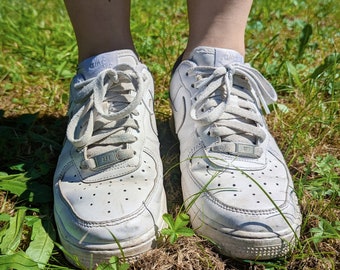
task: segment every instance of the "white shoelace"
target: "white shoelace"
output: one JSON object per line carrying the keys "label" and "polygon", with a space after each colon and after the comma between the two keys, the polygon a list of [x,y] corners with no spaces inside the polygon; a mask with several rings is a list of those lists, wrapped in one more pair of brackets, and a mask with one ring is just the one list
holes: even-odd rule
{"label": "white shoelace", "polygon": [[[222,152],[241,156],[252,157],[260,157],[262,153],[262,149],[257,145],[265,140],[266,135],[262,128],[263,124],[262,116],[257,113],[259,108],[263,107],[266,113],[270,113],[268,105],[276,101],[277,97],[275,90],[267,80],[256,70],[247,65],[236,63],[223,67],[208,67],[200,66],[192,68],[188,71],[187,76],[196,76],[196,82],[191,86],[199,89],[193,98],[193,105],[190,113],[192,118],[205,126],[209,126],[209,135],[220,138],[220,142],[211,147],[211,151]],[[250,84],[250,89],[245,85]]]}
{"label": "white shoelace", "polygon": [[[128,144],[135,142],[137,138],[127,131],[130,129],[138,130],[138,123],[133,119],[133,115],[137,115],[136,108],[142,101],[144,87],[142,87],[143,79],[139,73],[131,67],[127,65],[120,65],[112,69],[104,70],[95,77],[79,83],[74,86],[76,90],[76,96],[73,100],[70,111],[72,111],[72,107],[78,108],[74,115],[72,116],[67,129],[67,139],[79,150],[84,149],[84,157],[83,168],[89,168],[93,169],[110,164],[113,164],[133,157],[134,151],[128,147]],[[98,152],[95,147],[102,147]],[[89,157],[87,152],[92,152]],[[106,148],[111,151],[102,150]]]}

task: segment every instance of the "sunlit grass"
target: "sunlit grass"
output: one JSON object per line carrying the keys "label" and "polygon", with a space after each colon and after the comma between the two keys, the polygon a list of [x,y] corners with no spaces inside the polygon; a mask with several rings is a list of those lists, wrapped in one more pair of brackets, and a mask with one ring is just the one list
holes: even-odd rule
{"label": "sunlit grass", "polygon": [[[334,1],[298,1],[294,0],[282,1],[259,0],[254,2],[246,33],[247,61],[260,70],[276,89],[279,96],[278,104],[272,107],[273,112],[268,118],[268,124],[285,156],[294,180],[304,217],[300,244],[290,257],[268,262],[250,262],[264,266],[268,269],[301,269],[305,266],[316,269],[336,269],[340,267],[340,242],[339,238],[340,202],[339,198],[340,152],[340,132],[339,47],[339,5]],[[5,250],[0,239],[1,255],[12,246],[11,259],[15,262],[19,257],[30,265],[29,258],[23,257],[30,243],[33,226],[38,218],[42,218],[51,238],[56,241],[52,213],[52,197],[39,195],[43,189],[51,190],[52,176],[63,139],[67,112],[69,82],[76,70],[77,60],[77,49],[73,32],[62,1],[12,0],[1,0],[0,5],[0,99],[1,103],[0,122],[0,187],[1,191],[0,202],[0,237],[11,232],[17,241],[12,242],[7,239]],[[185,48],[188,32],[185,0],[166,1],[152,1],[133,0],[131,26],[138,53],[154,75],[156,90],[155,102],[165,170],[174,167],[165,177],[165,187],[173,193],[167,198],[174,198],[176,202],[172,202],[170,212],[174,213],[182,201],[178,198],[179,178],[176,142],[171,136],[166,122],[171,114],[168,97],[168,89],[172,65]],[[55,247],[48,263],[49,268],[55,265],[69,267],[59,249]],[[240,263],[221,256],[231,270]],[[24,226],[15,231],[9,229],[9,224],[18,224],[23,220]],[[5,181],[14,178],[21,183],[16,186]]]}

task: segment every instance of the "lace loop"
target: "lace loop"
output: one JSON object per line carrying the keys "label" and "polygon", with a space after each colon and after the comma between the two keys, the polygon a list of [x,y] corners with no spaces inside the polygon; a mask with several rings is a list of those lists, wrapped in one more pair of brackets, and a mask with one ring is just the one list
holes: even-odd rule
{"label": "lace loop", "polygon": [[277,101],[277,95],[275,90],[269,82],[265,78],[260,72],[253,68],[248,64],[242,64],[236,63],[231,66],[235,69],[235,73],[245,77],[248,81],[254,94],[255,98],[259,98],[260,103],[257,101],[260,108],[260,104],[268,115],[270,112],[268,105],[272,104]]}
{"label": "lace loop", "polygon": [[[104,70],[95,77],[79,83],[74,86],[76,94],[72,101],[70,111],[75,111],[75,113],[71,118],[67,128],[67,138],[77,149],[86,148],[94,148],[97,146],[110,146],[111,151],[100,155],[95,155],[96,151],[89,157],[87,156],[88,150],[84,151],[85,158],[85,163],[91,164],[90,168],[96,166],[92,164],[102,165],[104,163],[97,161],[104,155],[112,164],[132,157],[130,151],[126,152],[126,145],[134,142],[138,139],[128,132],[129,129],[139,129],[138,123],[133,119],[136,107],[142,102],[144,87],[140,87],[144,80],[139,73],[131,67],[127,65],[120,65],[112,69]],[[91,162],[86,160],[94,160],[95,162]]]}
{"label": "lace loop", "polygon": [[[247,65],[238,63],[233,63],[226,66],[216,67],[209,67],[199,66],[189,69],[188,75],[197,78],[193,86],[198,90],[193,96],[190,114],[193,119],[200,122],[201,124],[209,126],[209,136],[220,138],[220,143],[211,148],[211,151],[224,152],[251,157],[257,157],[263,153],[256,145],[265,140],[266,135],[261,126],[263,126],[263,120],[261,115],[258,111],[260,107],[263,107],[266,113],[270,113],[268,105],[276,101],[277,97],[275,90],[267,80],[263,77],[261,73]],[[240,146],[248,151],[240,150]],[[243,146],[248,144],[249,148]]]}

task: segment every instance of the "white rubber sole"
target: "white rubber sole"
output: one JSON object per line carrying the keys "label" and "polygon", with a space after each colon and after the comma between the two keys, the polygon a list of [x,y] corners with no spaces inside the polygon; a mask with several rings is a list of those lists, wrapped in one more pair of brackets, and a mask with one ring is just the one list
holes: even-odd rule
{"label": "white rubber sole", "polygon": [[[68,235],[67,231],[63,228],[61,220],[59,222],[60,225],[58,229],[60,241],[66,252],[64,254],[67,260],[72,264],[77,267],[88,269],[92,269],[102,262],[107,262],[112,256],[123,257],[122,251],[127,261],[133,260],[142,254],[156,247],[157,245],[157,233],[166,225],[162,218],[162,213],[167,213],[166,199],[164,189],[160,199],[163,203],[160,212],[159,219],[155,221],[154,227],[143,235],[130,241],[123,242],[119,243],[122,248],[121,252],[119,246],[115,241],[113,237],[112,243],[106,244],[91,245],[85,246],[76,245],[65,239],[72,239],[72,235]],[[55,218],[58,219],[57,215]]]}
{"label": "white rubber sole", "polygon": [[[81,248],[72,244],[61,238],[61,242],[63,246],[72,257],[65,254],[66,259],[75,266],[84,268],[91,269],[95,268],[98,264],[109,261],[111,257],[116,256],[122,259],[123,255],[117,244],[112,244],[105,249],[103,246],[98,246],[98,250],[93,247],[91,249]],[[136,258],[147,251],[152,249],[156,247],[156,238],[154,232],[151,238],[146,241],[138,245],[132,246],[128,246],[123,248],[124,256],[128,262]]]}
{"label": "white rubber sole", "polygon": [[222,228],[223,226],[219,228],[214,228],[211,224],[217,223],[213,221],[209,223],[209,218],[202,213],[194,204],[188,211],[190,217],[195,217],[190,220],[197,233],[209,239],[216,244],[221,253],[229,257],[252,260],[265,260],[277,258],[285,256],[294,248],[296,241],[296,234],[298,237],[298,228],[296,233],[288,230],[280,236],[274,233],[258,233],[254,234],[244,231],[236,231],[232,229]]}

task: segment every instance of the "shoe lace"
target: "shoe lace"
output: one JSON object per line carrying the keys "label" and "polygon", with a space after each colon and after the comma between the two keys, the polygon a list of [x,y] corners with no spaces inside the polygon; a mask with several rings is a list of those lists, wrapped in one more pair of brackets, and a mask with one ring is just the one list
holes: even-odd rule
{"label": "shoe lace", "polygon": [[77,148],[78,152],[84,149],[84,160],[81,164],[82,168],[88,168],[93,169],[132,158],[135,153],[128,145],[138,140],[131,132],[131,129],[138,130],[139,126],[134,116],[139,114],[135,109],[142,101],[144,87],[140,87],[144,80],[138,72],[128,65],[120,65],[112,69],[104,70],[95,77],[81,82],[74,85],[76,94],[71,103],[70,112],[75,111],[69,122],[66,135],[68,140]]}
{"label": "shoe lace", "polygon": [[263,151],[259,144],[265,140],[266,135],[263,129],[264,121],[262,115],[258,113],[259,108],[263,107],[266,113],[270,113],[268,105],[276,101],[277,97],[274,89],[271,85],[256,69],[252,68],[248,65],[236,63],[233,63],[226,66],[218,67],[208,67],[200,66],[189,69],[187,75],[196,77],[195,83],[191,86],[198,90],[193,97],[193,103],[190,114],[193,119],[208,127],[208,135],[219,138],[218,142],[211,145],[210,150],[214,152],[220,152],[240,156],[256,158],[260,157]]}

